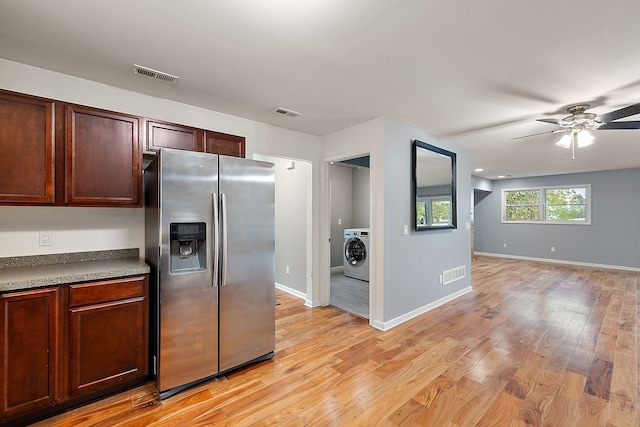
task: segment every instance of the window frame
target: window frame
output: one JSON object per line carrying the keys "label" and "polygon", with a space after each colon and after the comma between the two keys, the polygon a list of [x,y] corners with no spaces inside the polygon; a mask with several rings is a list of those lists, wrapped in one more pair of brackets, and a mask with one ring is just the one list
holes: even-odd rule
{"label": "window frame", "polygon": [[[506,224],[543,224],[566,225],[591,225],[591,209],[592,203],[591,188],[591,184],[572,184],[570,185],[542,186],[505,188],[501,189],[501,223]],[[574,189],[576,188],[585,189],[585,221],[570,221],[546,220],[546,190],[557,190]],[[530,191],[533,190],[539,190],[539,203],[538,208],[539,216],[539,220],[506,220],[506,196],[508,192],[525,191]]]}
{"label": "window frame", "polygon": [[433,202],[441,202],[443,201],[448,203],[450,208],[449,212],[451,215],[452,201],[452,197],[448,195],[435,195],[433,196],[422,196],[418,197],[416,204],[416,212],[417,210],[417,205],[421,204],[425,204],[425,214],[426,220],[425,224],[419,224],[424,226],[435,227],[433,229],[444,228],[450,225],[452,218],[448,218],[449,221],[445,224],[433,224]]}

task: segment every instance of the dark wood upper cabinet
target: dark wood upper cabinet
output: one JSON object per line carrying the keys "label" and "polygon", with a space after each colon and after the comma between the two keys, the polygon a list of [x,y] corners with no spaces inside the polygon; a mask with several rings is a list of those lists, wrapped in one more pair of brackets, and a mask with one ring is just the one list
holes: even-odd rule
{"label": "dark wood upper cabinet", "polygon": [[155,154],[161,147],[240,157],[245,157],[245,137],[233,135],[67,103],[8,91],[0,90],[0,205],[52,205],[61,206],[142,207],[142,154]]}
{"label": "dark wood upper cabinet", "polygon": [[10,202],[18,204],[53,204],[55,200],[55,140],[54,117],[56,104],[52,101],[29,96],[0,92],[0,202]]}
{"label": "dark wood upper cabinet", "polygon": [[58,400],[58,352],[59,322],[58,306],[59,302],[58,288],[48,288],[13,293],[0,296],[0,420],[13,415],[32,411],[50,406]]}
{"label": "dark wood upper cabinet", "polygon": [[64,201],[65,205],[90,206],[140,206],[142,189],[142,169],[140,140],[141,118],[92,108],[68,105],[66,109],[65,146],[65,196]]}
{"label": "dark wood upper cabinet", "polygon": [[225,155],[239,157],[245,157],[245,137],[228,134],[185,126],[159,121],[146,119],[146,153],[152,154],[161,148],[169,148]]}
{"label": "dark wood upper cabinet", "polygon": [[168,148],[185,150],[190,151],[203,151],[203,131],[199,129],[153,120],[145,120],[146,136],[146,153],[153,153],[161,148]]}
{"label": "dark wood upper cabinet", "polygon": [[211,131],[205,131],[205,152],[214,154],[218,154],[245,158],[245,137],[232,135]]}

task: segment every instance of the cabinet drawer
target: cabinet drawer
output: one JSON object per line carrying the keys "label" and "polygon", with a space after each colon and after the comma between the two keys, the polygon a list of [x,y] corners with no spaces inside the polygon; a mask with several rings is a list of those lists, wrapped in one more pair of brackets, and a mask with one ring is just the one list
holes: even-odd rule
{"label": "cabinet drawer", "polygon": [[143,276],[107,281],[70,285],[70,306],[73,307],[119,300],[138,297],[144,297],[145,293]]}

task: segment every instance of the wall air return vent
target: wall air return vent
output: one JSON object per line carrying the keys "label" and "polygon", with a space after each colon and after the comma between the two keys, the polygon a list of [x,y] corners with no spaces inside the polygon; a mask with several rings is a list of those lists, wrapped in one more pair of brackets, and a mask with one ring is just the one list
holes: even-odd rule
{"label": "wall air return vent", "polygon": [[441,281],[443,285],[446,285],[466,277],[466,266],[462,266],[458,267],[443,272],[441,276]]}
{"label": "wall air return vent", "polygon": [[280,107],[279,107],[275,109],[274,108],[273,112],[281,115],[285,115],[291,117],[296,117],[301,115],[302,114],[295,111]]}
{"label": "wall air return vent", "polygon": [[142,75],[149,77],[168,83],[176,84],[179,78],[180,77],[176,76],[149,68],[134,64],[133,69],[134,74]]}

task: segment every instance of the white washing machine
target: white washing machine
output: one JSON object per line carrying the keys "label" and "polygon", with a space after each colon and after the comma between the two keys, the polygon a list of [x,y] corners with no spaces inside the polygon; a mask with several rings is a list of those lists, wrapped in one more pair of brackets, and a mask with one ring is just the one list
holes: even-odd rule
{"label": "white washing machine", "polygon": [[365,228],[357,229],[344,229],[344,248],[343,252],[344,258],[344,275],[350,277],[366,281],[369,281],[369,229]]}

